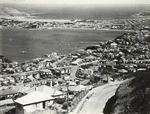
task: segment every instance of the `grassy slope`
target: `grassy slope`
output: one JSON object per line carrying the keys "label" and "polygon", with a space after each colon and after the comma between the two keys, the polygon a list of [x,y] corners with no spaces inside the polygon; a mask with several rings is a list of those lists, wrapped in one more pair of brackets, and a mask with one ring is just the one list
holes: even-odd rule
{"label": "grassy slope", "polygon": [[114,96],[108,101],[104,110],[104,113],[107,114],[141,114],[150,114],[150,70],[146,70],[148,71],[143,71],[132,74],[132,76],[136,78],[134,78],[120,85],[116,92],[115,96]]}

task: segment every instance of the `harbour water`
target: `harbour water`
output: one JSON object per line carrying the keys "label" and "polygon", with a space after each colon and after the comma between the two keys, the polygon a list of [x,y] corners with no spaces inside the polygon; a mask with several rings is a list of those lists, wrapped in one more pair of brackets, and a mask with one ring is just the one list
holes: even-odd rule
{"label": "harbour water", "polygon": [[[117,31],[108,31],[92,30],[70,29],[72,30],[66,29],[62,29],[40,30],[32,30],[13,28],[1,28],[0,31],[0,55],[4,55],[6,58],[20,62],[34,58],[40,57],[44,55],[52,52],[56,52],[64,54],[73,53],[77,50],[96,43],[103,41],[111,40],[125,32]],[[47,6],[43,7],[42,5],[36,6],[37,5],[33,6],[27,5],[29,6],[21,5],[9,4],[5,4],[5,6],[15,8],[19,10],[19,11],[23,11],[31,14],[35,16],[35,18],[46,19],[97,19],[95,20],[102,19],[117,19],[132,18],[132,15],[138,13],[148,7],[148,5],[141,6],[137,5],[119,6],[112,6],[110,7],[106,5],[100,6],[77,6],[79,7],[73,6],[50,6],[52,7]]]}
{"label": "harbour water", "polygon": [[4,29],[0,29],[0,54],[11,60],[14,60],[20,62],[31,59],[43,56],[44,54],[48,54],[52,52],[55,52],[63,54],[73,53],[77,50],[93,44],[98,44],[98,42],[104,41],[111,40],[125,32],[119,31],[109,31],[91,30],[71,29],[72,30],[66,29],[60,29],[40,30],[32,30],[13,28],[2,28]]}

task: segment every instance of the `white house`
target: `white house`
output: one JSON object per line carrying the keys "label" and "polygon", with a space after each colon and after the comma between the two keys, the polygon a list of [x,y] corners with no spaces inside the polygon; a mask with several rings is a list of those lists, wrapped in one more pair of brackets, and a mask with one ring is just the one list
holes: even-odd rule
{"label": "white house", "polygon": [[16,101],[15,99],[16,110],[16,114],[24,114],[33,112],[37,110],[42,110],[46,108],[48,108],[48,105],[49,107],[52,103],[53,98],[51,97],[50,96],[38,91],[33,91],[35,92],[32,92],[22,97],[17,99]]}

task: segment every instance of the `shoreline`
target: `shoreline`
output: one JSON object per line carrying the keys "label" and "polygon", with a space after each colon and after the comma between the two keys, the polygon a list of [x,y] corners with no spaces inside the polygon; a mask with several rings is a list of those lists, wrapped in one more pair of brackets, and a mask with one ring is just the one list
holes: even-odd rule
{"label": "shoreline", "polygon": [[[61,27],[54,27],[53,29],[53,27],[50,29],[47,30],[56,29],[67,29],[65,30],[69,29],[80,30],[89,30],[102,31],[117,31],[120,32],[118,31],[123,32],[136,32],[133,30],[128,30],[114,29],[102,29],[88,28],[71,28],[67,27],[69,28]],[[48,29],[44,29],[42,30],[46,30]],[[41,30],[40,28],[39,30]],[[37,30],[38,30],[38,29],[37,28]]]}
{"label": "shoreline", "polygon": [[[108,28],[98,27],[97,29],[97,22],[100,23],[102,22],[98,22],[103,20],[93,20],[92,23],[94,25],[90,26],[86,26],[89,24],[89,25],[92,24],[87,22],[92,20],[88,19],[87,18],[86,22],[82,21],[82,20],[83,19],[72,19],[74,20],[68,19],[43,19],[39,18],[39,19],[35,16],[13,16],[15,17],[7,16],[0,16],[0,18],[10,19],[11,20],[18,21],[22,22],[22,25],[20,26],[17,25],[17,23],[15,23],[16,25],[14,26],[10,24],[11,25],[5,26],[7,27],[11,27],[27,29],[34,30],[43,30],[47,29],[45,30],[58,29],[72,29],[89,30],[98,30],[115,31],[122,31],[129,32],[133,32],[136,30],[132,30],[129,28],[130,29],[126,28],[128,29],[125,28],[121,29],[119,28],[113,29],[110,27],[114,25],[112,24],[110,24]],[[123,21],[128,20],[133,20],[131,19],[117,19],[114,21],[121,20]],[[42,24],[46,23],[46,24],[41,26],[41,22]],[[111,19],[112,22],[115,19]],[[109,22],[111,20],[105,20]],[[85,26],[82,26],[82,22],[84,23],[83,25]],[[27,23],[27,26],[24,25]],[[76,27],[76,23],[78,23],[77,25]],[[147,19],[146,16],[145,19]],[[103,23],[102,23],[102,24],[106,25]],[[70,23],[68,24],[65,23]],[[81,22],[81,26],[80,24]]]}
{"label": "shoreline", "polygon": [[60,29],[64,30],[62,29],[66,30],[70,30],[68,29],[73,30],[87,30],[100,31],[110,31],[123,32],[135,32],[135,30],[130,30],[116,29],[102,29],[88,28],[71,28],[67,27],[69,28],[65,27],[53,27],[41,28],[37,28],[33,29],[35,28],[31,29],[33,28],[29,28],[15,27],[0,27],[0,29],[7,28],[12,28],[21,29],[32,30],[30,31],[34,30],[32,31],[36,30],[34,31],[39,30],[58,30],[56,29],[60,30],[58,29],[62,30]]}
{"label": "shoreline", "polygon": [[13,19],[15,19],[19,21],[33,22],[61,22],[72,21],[68,19],[69,20],[65,19],[44,19],[32,18],[37,16],[13,16],[15,17],[9,16],[0,16],[0,18]]}

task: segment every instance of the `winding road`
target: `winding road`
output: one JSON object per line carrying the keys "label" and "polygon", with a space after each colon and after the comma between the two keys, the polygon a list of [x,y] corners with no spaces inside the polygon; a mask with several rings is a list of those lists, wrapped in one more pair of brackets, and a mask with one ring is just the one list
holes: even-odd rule
{"label": "winding road", "polygon": [[[70,114],[103,114],[103,110],[105,106],[105,105],[109,98],[110,98],[115,94],[116,90],[118,87],[123,81],[118,81],[116,82],[111,82],[102,86],[95,88],[90,91],[89,92],[80,102],[76,108],[76,109],[69,113]],[[87,98],[88,97],[90,98]]]}

